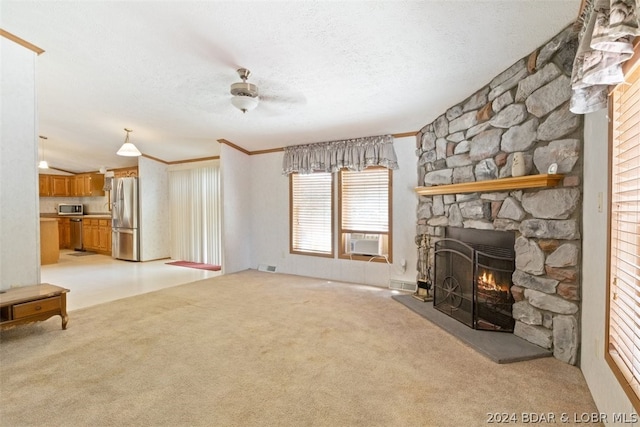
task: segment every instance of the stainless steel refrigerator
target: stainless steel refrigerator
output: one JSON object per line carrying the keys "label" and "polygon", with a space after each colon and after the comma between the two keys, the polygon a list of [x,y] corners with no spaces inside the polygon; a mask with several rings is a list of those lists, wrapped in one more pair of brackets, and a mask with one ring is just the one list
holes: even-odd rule
{"label": "stainless steel refrigerator", "polygon": [[133,261],[140,261],[139,240],[139,214],[138,191],[138,178],[135,177],[113,178],[111,194],[112,208],[112,257],[118,259]]}

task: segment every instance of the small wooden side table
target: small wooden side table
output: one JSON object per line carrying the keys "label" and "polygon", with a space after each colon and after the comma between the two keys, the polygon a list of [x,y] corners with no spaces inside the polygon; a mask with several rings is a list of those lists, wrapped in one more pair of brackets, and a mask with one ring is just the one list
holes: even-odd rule
{"label": "small wooden side table", "polygon": [[61,287],[45,283],[36,285],[12,288],[0,292],[0,328],[21,324],[45,320],[55,315],[60,315],[62,319],[62,329],[66,329],[68,318],[66,307],[66,294],[69,290]]}

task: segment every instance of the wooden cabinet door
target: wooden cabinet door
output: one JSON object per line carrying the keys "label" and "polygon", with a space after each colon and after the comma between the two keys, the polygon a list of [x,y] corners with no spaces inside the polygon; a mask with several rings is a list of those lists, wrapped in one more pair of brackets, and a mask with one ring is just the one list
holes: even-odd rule
{"label": "wooden cabinet door", "polygon": [[89,175],[84,175],[83,178],[84,183],[83,184],[84,193],[82,194],[85,196],[91,196],[91,176]]}
{"label": "wooden cabinet door", "polygon": [[70,224],[69,218],[58,218],[59,245],[59,249],[67,249],[71,247]]}
{"label": "wooden cabinet door", "polygon": [[100,250],[100,234],[99,230],[98,221],[93,219],[91,228],[92,242],[92,249],[96,250]]}
{"label": "wooden cabinet door", "polygon": [[92,249],[94,246],[93,240],[93,236],[91,230],[91,228],[92,220],[87,219],[83,219],[83,224],[82,229],[83,227],[83,236],[82,234],[83,241],[83,245],[84,249]]}
{"label": "wooden cabinet door", "polygon": [[91,174],[86,178],[88,178],[85,185],[85,188],[88,192],[87,196],[104,196],[105,192],[104,191],[104,175],[100,174]]}
{"label": "wooden cabinet door", "polygon": [[76,196],[78,195],[77,184],[77,177],[75,176],[71,176],[73,177],[69,177],[69,192],[70,196]]}
{"label": "wooden cabinet door", "polygon": [[50,175],[40,174],[39,177],[39,196],[44,197],[50,196],[51,195],[50,180],[51,176]]}
{"label": "wooden cabinet door", "polygon": [[65,197],[70,195],[69,186],[69,177],[63,176],[52,175],[50,178],[50,182],[51,196]]}
{"label": "wooden cabinet door", "polygon": [[108,224],[109,221],[105,219],[99,219],[99,249],[102,251],[111,251],[110,237],[111,239],[111,228]]}
{"label": "wooden cabinet door", "polygon": [[65,248],[71,248],[71,230],[70,221],[66,220],[64,224],[64,229],[63,234],[64,232],[64,238]]}
{"label": "wooden cabinet door", "polygon": [[85,185],[85,176],[83,175],[76,175],[74,178],[75,188],[75,192],[72,194],[77,197],[82,196],[84,196],[86,192]]}

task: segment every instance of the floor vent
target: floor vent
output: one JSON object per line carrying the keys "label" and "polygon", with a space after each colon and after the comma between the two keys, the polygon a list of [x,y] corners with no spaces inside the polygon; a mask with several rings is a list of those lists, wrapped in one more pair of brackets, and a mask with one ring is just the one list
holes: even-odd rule
{"label": "floor vent", "polygon": [[391,289],[405,291],[416,292],[417,290],[417,285],[415,282],[411,282],[399,280],[391,279],[389,282],[389,288]]}
{"label": "floor vent", "polygon": [[260,264],[258,267],[258,271],[269,272],[276,272],[276,266],[273,266],[264,264]]}

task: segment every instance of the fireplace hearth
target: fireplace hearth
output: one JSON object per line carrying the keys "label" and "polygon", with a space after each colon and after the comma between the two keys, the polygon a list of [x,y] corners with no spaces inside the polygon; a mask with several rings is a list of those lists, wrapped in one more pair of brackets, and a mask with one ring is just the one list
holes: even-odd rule
{"label": "fireplace hearth", "polygon": [[501,231],[467,229],[448,227],[444,238],[435,243],[434,252],[435,275],[434,280],[434,307],[444,313],[474,329],[513,332],[515,321],[512,315],[513,298],[511,294],[512,276],[515,268],[514,233]]}

